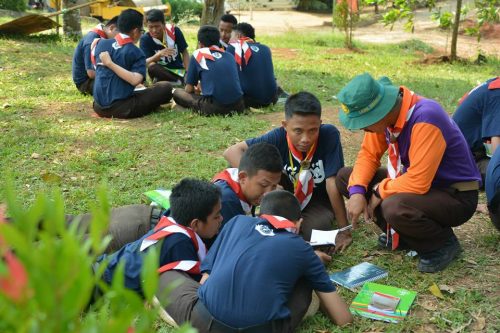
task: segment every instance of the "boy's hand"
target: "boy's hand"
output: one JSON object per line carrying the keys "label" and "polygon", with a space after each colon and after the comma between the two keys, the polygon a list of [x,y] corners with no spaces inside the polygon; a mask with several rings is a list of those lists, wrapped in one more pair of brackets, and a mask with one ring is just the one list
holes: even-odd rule
{"label": "boy's hand", "polygon": [[326,265],[327,264],[332,260],[331,256],[319,250],[314,250],[315,254],[318,256],[322,263]]}
{"label": "boy's hand", "polygon": [[369,219],[366,199],[365,199],[364,195],[360,194],[353,194],[349,199],[346,204],[347,216],[353,226],[353,229],[357,228],[358,221],[362,214],[363,214],[366,222]]}
{"label": "boy's hand", "polygon": [[162,55],[163,56],[174,56],[176,52],[176,49],[174,48],[165,48],[160,51],[160,52]]}
{"label": "boy's hand", "polygon": [[103,65],[107,67],[108,67],[113,64],[113,61],[112,61],[108,51],[104,51],[99,54],[99,57],[102,64]]}
{"label": "boy's hand", "polygon": [[335,252],[343,252],[352,242],[352,236],[351,231],[347,230],[338,233],[335,240]]}

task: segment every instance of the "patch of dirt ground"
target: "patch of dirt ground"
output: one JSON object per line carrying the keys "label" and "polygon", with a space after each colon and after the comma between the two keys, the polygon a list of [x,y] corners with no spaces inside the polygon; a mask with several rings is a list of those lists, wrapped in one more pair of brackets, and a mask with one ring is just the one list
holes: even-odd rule
{"label": "patch of dirt ground", "polygon": [[[451,38],[447,33],[439,29],[437,23],[430,18],[431,14],[427,8],[416,10],[415,21],[415,28],[413,33],[404,31],[402,23],[396,23],[392,30],[381,23],[376,23],[356,28],[353,34],[354,40],[366,43],[382,43],[386,44],[397,43],[412,39],[418,39],[432,46],[440,53],[449,53]],[[231,11],[237,18],[239,22],[247,22],[253,25],[256,30],[257,37],[264,34],[278,34],[290,32],[319,31],[331,31],[331,14],[297,12],[299,11],[256,11],[252,13],[248,11]],[[483,37],[479,43],[476,37],[463,35],[464,28],[470,26],[472,21],[468,19],[462,24],[457,46],[458,55],[462,57],[476,57],[479,50],[488,55],[500,56],[500,24],[492,25],[486,25],[483,29]],[[454,10],[455,1],[445,1],[438,4],[444,10]],[[374,8],[366,8],[365,11],[371,12]]]}

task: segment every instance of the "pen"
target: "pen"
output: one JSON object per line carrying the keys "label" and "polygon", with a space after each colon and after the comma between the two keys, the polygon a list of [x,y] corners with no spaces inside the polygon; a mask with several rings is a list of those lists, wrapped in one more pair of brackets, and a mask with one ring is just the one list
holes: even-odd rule
{"label": "pen", "polygon": [[352,229],[352,225],[348,225],[346,226],[339,229],[338,228],[338,232],[346,231],[347,230]]}

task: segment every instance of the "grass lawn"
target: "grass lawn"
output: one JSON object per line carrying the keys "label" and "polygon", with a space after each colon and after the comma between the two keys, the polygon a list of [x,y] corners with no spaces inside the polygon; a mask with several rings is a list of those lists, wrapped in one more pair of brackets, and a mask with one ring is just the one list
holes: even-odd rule
{"label": "grass lawn", "polygon": [[[109,120],[93,117],[92,98],[79,95],[71,79],[71,58],[76,43],[59,39],[50,35],[21,38],[0,38],[0,170],[13,176],[19,199],[27,205],[33,202],[36,192],[55,186],[62,188],[68,213],[86,212],[94,200],[97,186],[106,182],[113,205],[138,203],[144,191],[161,187],[168,188],[183,177],[191,176],[207,179],[226,166],[221,152],[232,143],[263,133],[280,124],[284,106],[278,105],[261,111],[228,118],[207,118],[165,106],[159,113],[135,120]],[[416,303],[407,319],[399,324],[386,324],[356,317],[353,325],[342,329],[332,326],[325,317],[319,314],[305,320],[299,332],[347,332],[418,331],[422,332],[499,331],[499,234],[492,226],[486,215],[477,213],[467,224],[455,229],[466,252],[444,272],[433,274],[421,274],[416,271],[417,261],[400,252],[388,253],[376,249],[376,227],[367,224],[354,233],[354,243],[346,252],[335,256],[329,270],[339,270],[363,261],[369,261],[387,269],[390,275],[383,283],[418,291]],[[484,65],[458,64],[423,65],[420,60],[429,47],[416,40],[393,46],[358,45],[360,52],[351,52],[342,48],[342,38],[326,29],[323,33],[292,33],[276,36],[258,36],[258,40],[272,47],[277,78],[281,86],[290,93],[306,89],[316,94],[322,102],[325,121],[340,127],[337,116],[338,105],[333,97],[354,75],[368,70],[375,76],[388,75],[395,83],[405,85],[421,95],[438,100],[449,113],[453,112],[460,97],[477,83],[499,74],[500,59],[491,59]],[[362,137],[361,133],[341,130],[346,165],[352,165]],[[449,286],[451,292],[444,294],[444,299],[438,299],[427,290],[432,283]],[[191,53],[195,45],[195,27],[185,29]],[[356,294],[341,288],[340,293],[349,303]],[[163,323],[159,322],[159,331],[171,331]],[[480,203],[486,202],[482,193]]]}

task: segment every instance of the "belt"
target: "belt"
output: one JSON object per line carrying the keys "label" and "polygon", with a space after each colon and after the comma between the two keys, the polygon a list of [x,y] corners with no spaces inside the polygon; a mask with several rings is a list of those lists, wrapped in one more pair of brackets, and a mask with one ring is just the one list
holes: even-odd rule
{"label": "belt", "polygon": [[150,230],[154,229],[154,228],[158,223],[160,219],[162,216],[162,210],[157,208],[152,208],[150,222]]}
{"label": "belt", "polygon": [[480,190],[479,189],[479,185],[478,181],[467,181],[465,182],[459,182],[451,184],[450,187],[457,190],[461,192],[466,191]]}
{"label": "belt", "polygon": [[225,324],[212,316],[205,306],[201,300],[198,300],[196,304],[193,309],[192,313],[198,317],[200,321],[208,324],[209,322],[208,328],[209,326],[208,332],[221,333],[265,333],[274,331],[275,324],[279,324],[280,320],[269,321],[263,324],[257,325],[252,326],[244,328],[235,328]]}

